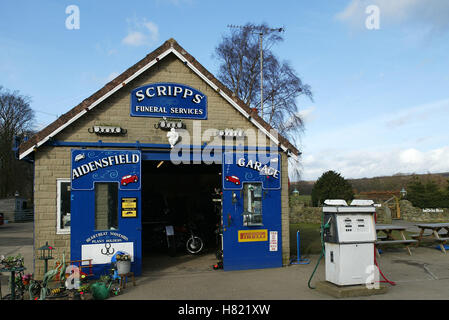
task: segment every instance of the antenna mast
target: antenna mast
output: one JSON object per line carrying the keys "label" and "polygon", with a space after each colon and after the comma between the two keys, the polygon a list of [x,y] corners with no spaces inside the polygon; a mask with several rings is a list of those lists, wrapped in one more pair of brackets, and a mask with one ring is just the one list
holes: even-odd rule
{"label": "antenna mast", "polygon": [[[228,25],[229,28],[238,28],[243,29],[248,28],[252,31],[251,33],[260,35],[259,36],[259,41],[260,63],[260,95],[261,114],[260,114],[263,120],[263,46],[262,44],[263,40],[263,36],[264,34],[262,28],[259,28],[262,30],[254,32],[254,30],[260,29],[254,26],[250,27],[246,26]],[[267,35],[270,32],[278,31],[279,32],[284,32],[286,28],[282,27],[280,28],[267,28],[265,31]]]}

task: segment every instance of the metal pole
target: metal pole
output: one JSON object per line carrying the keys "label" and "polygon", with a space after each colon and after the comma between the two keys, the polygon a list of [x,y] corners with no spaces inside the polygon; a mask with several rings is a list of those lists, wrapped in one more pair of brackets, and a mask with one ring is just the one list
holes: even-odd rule
{"label": "metal pole", "polygon": [[[260,87],[261,95],[261,116],[263,120],[263,46],[262,44],[263,32],[258,32],[259,36],[260,64],[260,75],[261,89]],[[271,28],[266,31],[270,32],[277,31],[279,32],[283,32],[285,28],[281,27],[283,28]],[[229,28],[240,28],[242,29],[246,27],[242,26],[228,25]],[[251,33],[255,34],[255,31]]]}
{"label": "metal pole", "polygon": [[263,49],[262,42],[263,34],[261,31],[259,34],[260,53],[260,83],[261,89],[260,87],[261,93],[261,116],[263,120]]}
{"label": "metal pole", "polygon": [[297,257],[298,261],[301,261],[300,246],[300,233],[298,229],[297,232]]}
{"label": "metal pole", "polygon": [[301,265],[309,264],[310,263],[310,259],[303,259],[301,258],[300,247],[300,232],[301,231],[297,230],[297,259],[290,262],[290,264]]}
{"label": "metal pole", "polygon": [[11,285],[11,300],[15,300],[15,273],[14,268],[11,272],[11,279],[10,277]]}

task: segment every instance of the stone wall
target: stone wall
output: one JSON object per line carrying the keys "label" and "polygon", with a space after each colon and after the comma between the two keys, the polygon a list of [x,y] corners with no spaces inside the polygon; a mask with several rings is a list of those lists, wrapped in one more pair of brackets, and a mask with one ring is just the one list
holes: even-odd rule
{"label": "stone wall", "polygon": [[[449,222],[449,208],[437,209],[430,209],[428,210],[415,207],[407,200],[402,200],[399,202],[401,214],[401,219],[406,221],[415,222]],[[290,224],[307,223],[321,223],[321,219],[322,209],[319,207],[306,207],[295,198],[295,196],[290,196]],[[391,223],[391,217],[388,217],[385,207],[376,207],[377,223]],[[393,204],[390,208],[391,216],[396,218],[396,209]]]}
{"label": "stone wall", "polygon": [[436,208],[428,209],[423,209],[412,206],[411,202],[404,200],[400,200],[401,215],[404,220],[415,222],[449,222],[449,208],[442,208],[434,209]]}
{"label": "stone wall", "polygon": [[310,207],[306,206],[301,202],[297,196],[291,194],[290,199],[290,224],[307,223],[321,223],[321,213],[322,211],[320,207]]}

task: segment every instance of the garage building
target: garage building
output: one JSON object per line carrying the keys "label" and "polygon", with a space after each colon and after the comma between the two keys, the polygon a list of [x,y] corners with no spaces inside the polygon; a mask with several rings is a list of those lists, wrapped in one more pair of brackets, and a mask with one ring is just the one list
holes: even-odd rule
{"label": "garage building", "polygon": [[[178,234],[195,229],[204,241],[205,249],[216,250],[223,249],[223,270],[279,267],[289,263],[288,157],[298,157],[299,151],[287,140],[276,133],[269,125],[202,66],[172,38],[28,140],[20,145],[18,157],[34,161],[34,207],[35,217],[34,245],[36,249],[47,242],[55,247],[56,259],[61,259],[64,251],[67,260],[92,260],[95,274],[100,275],[105,273],[114,252],[125,251],[132,255],[132,270],[137,275],[141,274],[147,260],[158,258],[152,253],[167,250],[167,232]],[[35,276],[43,277],[43,261],[35,259]],[[217,230],[221,230],[222,242],[217,242]]]}

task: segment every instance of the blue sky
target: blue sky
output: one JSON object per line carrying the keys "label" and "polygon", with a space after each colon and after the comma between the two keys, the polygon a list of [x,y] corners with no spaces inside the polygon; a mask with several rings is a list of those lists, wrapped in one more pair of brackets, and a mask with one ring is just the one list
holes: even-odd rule
{"label": "blue sky", "polygon": [[[303,179],[312,181],[328,170],[339,171],[346,179],[405,173],[449,172],[449,2],[445,0],[413,0],[251,1],[160,0],[134,1],[16,1],[0,2],[0,86],[31,96],[36,115],[36,126],[40,128],[48,124],[77,104],[167,40],[172,37],[210,71],[216,75],[219,66],[212,55],[222,36],[229,32],[228,24],[240,25],[265,22],[273,27],[285,26],[284,42],[273,49],[279,57],[289,61],[305,83],[312,87],[314,101],[300,99],[301,112],[307,124],[301,142]],[[80,11],[80,29],[68,30],[65,25],[68,5],[77,5]],[[365,22],[370,15],[365,10],[371,4],[379,9],[379,29],[368,29]]]}

